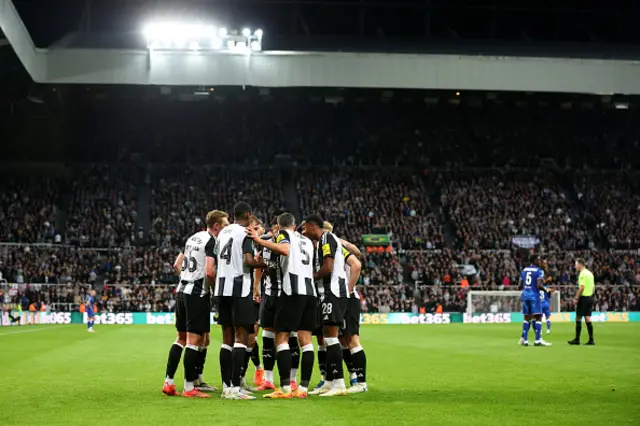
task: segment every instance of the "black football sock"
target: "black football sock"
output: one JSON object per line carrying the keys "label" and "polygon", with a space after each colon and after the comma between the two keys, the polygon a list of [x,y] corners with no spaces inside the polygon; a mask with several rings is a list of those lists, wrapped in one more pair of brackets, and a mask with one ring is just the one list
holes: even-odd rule
{"label": "black football sock", "polygon": [[244,378],[248,369],[249,362],[251,358],[252,352],[252,348],[248,347],[247,347],[245,351],[244,365],[243,366],[242,378]]}
{"label": "black football sock", "polygon": [[280,379],[280,386],[282,387],[290,385],[290,379],[292,360],[292,355],[288,344],[285,343],[278,346],[276,350],[276,356]]}
{"label": "black football sock", "polygon": [[247,347],[243,344],[235,343],[232,353],[233,364],[232,365],[232,375],[231,379],[233,387],[239,387],[244,376],[244,371],[245,365],[248,361]]}
{"label": "black football sock", "polygon": [[358,383],[366,383],[366,357],[363,347],[359,346],[354,348],[350,352],[351,356],[354,370],[357,376]]}
{"label": "black football sock", "polygon": [[183,350],[183,346],[176,342],[174,342],[171,347],[169,352],[166,371],[166,377],[169,379],[173,379],[179,365]]}
{"label": "black football sock", "polygon": [[591,322],[587,322],[586,324],[589,336],[589,340],[592,341],[593,339],[593,326]]}
{"label": "black football sock", "polygon": [[326,361],[326,347],[322,346],[318,348],[318,364],[320,372],[323,378],[323,380],[326,379],[327,374]]}
{"label": "black football sock", "polygon": [[232,387],[231,381],[233,364],[232,351],[232,347],[228,345],[222,344],[220,351],[220,366],[221,376],[223,384],[228,387]]}
{"label": "black football sock", "polygon": [[265,371],[273,372],[275,364],[274,347],[274,339],[272,336],[273,332],[265,331],[263,333],[263,351],[262,355],[264,366]]}
{"label": "black football sock", "polygon": [[582,325],[581,321],[576,321],[575,330],[576,335],[575,340],[579,341],[582,329]]}
{"label": "black football sock", "polygon": [[327,380],[332,381],[343,380],[343,369],[342,362],[343,364],[342,353],[341,348],[339,343],[338,338],[324,338],[327,346]]}
{"label": "black football sock", "polygon": [[346,347],[342,347],[342,353],[345,365],[347,366],[347,371],[348,369],[349,373],[353,373],[354,371],[354,366],[351,353],[349,349]]}
{"label": "black football sock", "polygon": [[251,353],[251,358],[253,365],[257,368],[261,367],[260,356],[260,347],[257,341],[256,341],[254,345],[253,349]]}
{"label": "black football sock", "polygon": [[200,358],[200,363],[199,374],[202,375],[203,375],[205,363],[206,363],[207,352],[208,348],[207,347],[203,347],[200,352],[201,360]]}
{"label": "black football sock", "polygon": [[194,386],[193,382],[197,379],[198,375],[198,365],[200,358],[200,352],[198,346],[188,344],[185,349],[183,360],[184,369],[185,385],[185,391],[189,391],[192,390]]}
{"label": "black football sock", "polygon": [[288,343],[290,348],[292,359],[292,368],[290,380],[295,382],[297,373],[300,363],[300,350],[298,342],[297,337],[290,337]]}
{"label": "black football sock", "polygon": [[312,344],[307,345],[302,347],[301,366],[301,380],[300,385],[308,389],[313,370],[314,358],[314,348]]}

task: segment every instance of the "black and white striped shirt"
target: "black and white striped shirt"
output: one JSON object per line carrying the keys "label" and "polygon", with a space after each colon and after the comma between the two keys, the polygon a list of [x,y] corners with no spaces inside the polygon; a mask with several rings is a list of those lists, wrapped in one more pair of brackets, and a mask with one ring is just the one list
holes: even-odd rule
{"label": "black and white striped shirt", "polygon": [[[262,274],[262,294],[271,297],[276,297],[280,295],[283,276],[283,272],[280,263],[280,255],[266,248],[262,248],[262,258],[269,268]],[[270,234],[266,234],[261,238],[267,240],[272,240],[273,238]]]}
{"label": "black and white striped shirt", "polygon": [[324,289],[324,294],[330,293],[339,298],[349,298],[348,288],[345,271],[345,258],[342,245],[339,239],[332,233],[325,231],[320,240],[316,251],[315,251],[318,262],[318,269],[323,265],[325,257],[332,257],[334,260],[333,272],[322,279],[322,285]]}
{"label": "black and white striped shirt", "polygon": [[283,274],[282,289],[282,293],[288,296],[308,296],[317,297],[316,289],[313,283],[313,266],[312,262],[313,248],[313,242],[296,231],[290,231],[284,230],[279,232],[276,241],[279,244],[289,244],[289,255],[280,257]]}
{"label": "black and white striped shirt", "polygon": [[206,257],[215,258],[214,250],[215,252],[216,239],[207,231],[202,231],[193,235],[187,240],[183,252],[184,256],[180,276],[180,282],[176,291],[180,293],[202,297],[209,295],[209,285],[206,281],[205,272]]}
{"label": "black and white striped shirt", "polygon": [[217,266],[218,267],[216,283],[214,292],[215,296],[230,297],[250,297],[253,292],[253,277],[252,268],[244,264],[244,253],[254,255],[253,241],[246,234],[246,228],[238,224],[233,224],[226,227],[219,233],[216,246]]}

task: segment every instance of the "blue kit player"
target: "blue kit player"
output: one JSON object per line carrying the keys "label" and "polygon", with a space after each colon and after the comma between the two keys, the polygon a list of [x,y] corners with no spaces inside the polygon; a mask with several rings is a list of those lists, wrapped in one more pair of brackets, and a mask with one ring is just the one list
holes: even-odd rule
{"label": "blue kit player", "polygon": [[530,265],[521,271],[519,283],[522,287],[521,299],[523,306],[523,312],[524,318],[522,335],[518,344],[528,347],[528,336],[532,318],[534,320],[535,342],[535,346],[552,346],[541,338],[542,330],[542,324],[541,320],[542,314],[540,295],[539,291],[546,291],[544,284],[544,271],[540,268],[541,260],[537,255],[530,256]]}
{"label": "blue kit player", "polygon": [[96,294],[95,290],[91,290],[87,297],[86,304],[87,324],[88,328],[88,332],[94,332],[93,327],[95,315],[95,298]]}
{"label": "blue kit player", "polygon": [[[550,298],[553,291],[551,288],[547,287],[545,288],[547,289],[539,291],[541,304],[541,310],[543,315],[546,322],[547,328],[546,333],[549,334],[551,333],[551,319],[550,321],[551,313],[550,308],[551,302]],[[549,273],[549,269],[546,260],[542,260],[542,268],[545,274],[544,282],[546,286],[552,282],[552,278]]]}

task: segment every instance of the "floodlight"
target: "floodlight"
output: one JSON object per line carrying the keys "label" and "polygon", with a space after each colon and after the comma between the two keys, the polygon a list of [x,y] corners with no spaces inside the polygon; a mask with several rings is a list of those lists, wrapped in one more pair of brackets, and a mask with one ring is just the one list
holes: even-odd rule
{"label": "floodlight", "polygon": [[260,39],[263,37],[263,31],[261,29],[257,29],[254,34],[254,35]]}
{"label": "floodlight", "polygon": [[251,33],[251,30],[248,28],[244,28],[242,31],[242,35],[245,37],[250,37]]}
{"label": "floodlight", "polygon": [[263,50],[261,49],[262,47],[260,42],[253,40],[250,45],[251,46],[251,50],[255,51],[259,51]]}
{"label": "floodlight", "polygon": [[223,27],[219,31],[219,36],[221,37],[225,37],[229,34],[228,33],[227,29]]}
{"label": "floodlight", "polygon": [[218,37],[214,37],[211,42],[211,46],[212,48],[217,50],[221,49],[223,45],[223,40]]}

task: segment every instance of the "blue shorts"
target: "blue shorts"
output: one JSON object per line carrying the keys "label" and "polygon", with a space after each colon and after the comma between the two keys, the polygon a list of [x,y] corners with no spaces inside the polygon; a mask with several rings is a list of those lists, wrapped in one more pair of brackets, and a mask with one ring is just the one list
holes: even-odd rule
{"label": "blue shorts", "polygon": [[542,302],[541,305],[541,310],[543,314],[544,314],[546,318],[550,318],[551,314],[550,310],[550,306],[549,303]]}
{"label": "blue shorts", "polygon": [[95,317],[95,313],[91,310],[88,310],[86,311],[87,315],[88,318],[92,318]]}
{"label": "blue shorts", "polygon": [[534,315],[541,314],[541,311],[540,300],[538,299],[534,300],[524,300],[522,301],[523,305],[522,312],[525,315]]}

